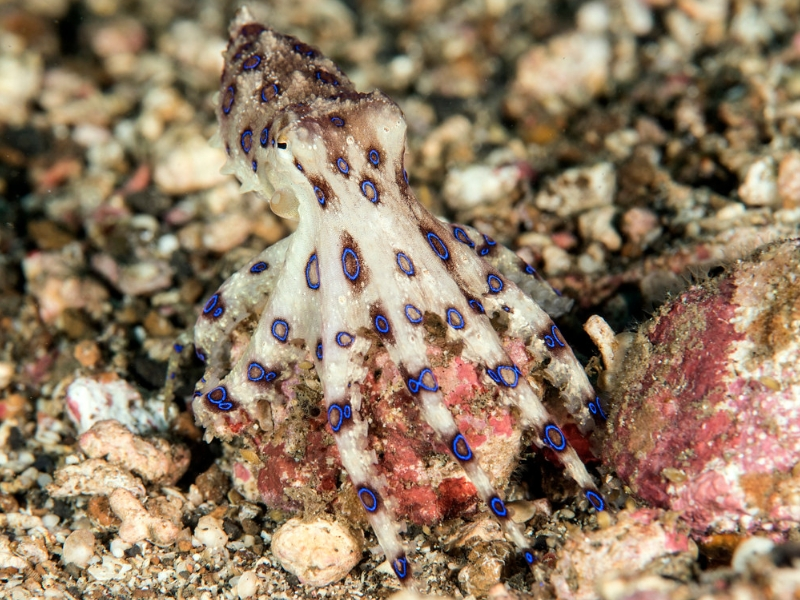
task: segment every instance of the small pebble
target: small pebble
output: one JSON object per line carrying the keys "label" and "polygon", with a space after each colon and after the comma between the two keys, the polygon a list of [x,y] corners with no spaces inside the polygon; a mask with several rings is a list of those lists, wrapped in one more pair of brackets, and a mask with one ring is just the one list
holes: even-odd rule
{"label": "small pebble", "polygon": [[62,560],[65,565],[70,564],[74,564],[82,568],[87,567],[94,555],[95,537],[91,531],[85,530],[78,530],[73,532],[69,535],[64,543],[62,555]]}
{"label": "small pebble", "polygon": [[100,351],[97,343],[91,340],[83,340],[76,345],[73,354],[76,360],[84,367],[90,368],[96,365],[100,358]]}
{"label": "small pebble", "polygon": [[622,244],[621,237],[612,224],[616,214],[616,209],[612,206],[604,206],[582,213],[578,218],[578,227],[582,238],[586,241],[597,241],[601,243],[611,252],[615,252],[621,248]]}
{"label": "small pebble", "polygon": [[500,201],[509,196],[519,182],[523,174],[523,170],[516,165],[509,165],[501,167],[495,167],[484,165],[476,165],[461,169],[453,169],[448,173],[443,188],[443,195],[448,206],[454,210],[466,210],[482,205],[491,205]]}
{"label": "small pebble", "polygon": [[164,430],[168,427],[164,417],[163,403],[145,402],[136,388],[126,381],[109,375],[95,377],[80,377],[71,383],[67,389],[66,404],[67,414],[76,426],[79,434],[83,433],[101,420],[114,419],[135,433],[148,433],[154,430]]}
{"label": "small pebble", "polygon": [[[531,101],[541,104],[552,114],[566,113],[570,108],[584,106],[607,87],[610,70],[612,50],[608,40],[603,36],[591,33],[574,32],[552,38],[546,45],[537,45],[521,55],[517,62],[515,79],[507,100],[507,106],[512,116],[523,115],[530,111]],[[600,26],[599,19],[597,24],[591,26]]]}
{"label": "small pebble", "polygon": [[212,548],[224,548],[228,541],[228,537],[223,528],[223,524],[222,520],[210,515],[207,515],[200,518],[194,532],[194,537],[201,543],[207,547]]}
{"label": "small pebble", "polygon": [[748,169],[743,183],[738,189],[739,195],[744,203],[749,206],[769,206],[774,204],[778,198],[778,194],[774,160],[770,157],[765,157],[754,162]]}
{"label": "small pebble", "polygon": [[58,525],[60,521],[60,516],[53,514],[47,514],[42,517],[42,523],[48,530],[52,529]]}
{"label": "small pebble", "polygon": [[778,193],[785,209],[800,207],[800,151],[795,150],[787,154],[781,161],[778,168],[778,176],[777,181]]}
{"label": "small pebble", "polygon": [[751,537],[739,544],[734,552],[731,562],[731,566],[736,573],[743,574],[747,572],[748,565],[756,558],[761,555],[769,554],[776,545],[773,541],[765,537]]}
{"label": "small pebble", "polygon": [[293,518],[286,522],[273,536],[271,550],[283,568],[298,577],[302,583],[316,587],[322,587],[344,578],[361,559],[362,551],[362,544],[347,528],[335,521],[333,522],[320,518],[309,521]]}
{"label": "small pebble", "polygon": [[616,191],[616,175],[614,166],[609,163],[599,163],[590,167],[572,168],[566,170],[557,177],[548,180],[535,198],[535,206],[541,210],[554,213],[561,217],[570,217],[589,209],[612,204]]}
{"label": "small pebble", "polygon": [[253,596],[257,593],[259,585],[259,580],[257,575],[253,570],[248,570],[241,574],[237,586],[237,593],[239,598],[243,600],[244,599]]}
{"label": "small pebble", "polygon": [[11,382],[15,370],[14,363],[5,361],[0,362],[0,390],[7,388]]}

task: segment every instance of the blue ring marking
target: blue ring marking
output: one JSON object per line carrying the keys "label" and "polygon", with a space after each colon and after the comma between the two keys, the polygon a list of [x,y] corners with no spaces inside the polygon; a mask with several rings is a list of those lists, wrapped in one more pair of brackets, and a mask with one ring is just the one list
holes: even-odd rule
{"label": "blue ring marking", "polygon": [[326,199],[324,193],[319,187],[315,186],[314,185],[313,190],[315,195],[320,205],[324,205],[326,201]]}
{"label": "blue ring marking", "polygon": [[379,314],[375,317],[374,322],[375,327],[378,332],[384,334],[389,333],[390,327],[388,321],[384,316]]}
{"label": "blue ring marking", "polygon": [[[234,102],[235,96],[235,86],[229,86],[226,91],[225,96],[223,100],[222,110],[225,115],[229,114],[232,108]],[[226,98],[227,100],[227,106],[226,103]]]}
{"label": "blue ring marking", "polygon": [[343,127],[345,123],[343,119],[341,117],[337,116],[332,116],[330,119],[333,124],[337,127]]}
{"label": "blue ring marking", "polygon": [[[374,184],[370,180],[366,180],[361,183],[361,190],[363,195],[373,203],[377,203],[379,199],[379,195],[377,190]],[[371,196],[369,192],[369,191],[371,191]]]}
{"label": "blue ring marking", "polygon": [[268,269],[268,264],[263,261],[259,261],[251,266],[250,272],[254,274],[258,274]]}
{"label": "blue ring marking", "polygon": [[594,508],[599,512],[604,511],[605,509],[605,503],[601,495],[597,493],[592,490],[586,490],[585,495]]}
{"label": "blue ring marking", "polygon": [[220,306],[216,308],[212,314],[213,318],[219,318],[224,312],[224,308]]}
{"label": "blue ring marking", "polygon": [[[473,455],[472,451],[468,444],[466,438],[460,433],[455,436],[451,445],[452,452],[458,460],[464,461],[468,461],[472,459]],[[464,449],[465,447],[465,452],[460,452],[459,447],[459,442],[463,443]]]}
{"label": "blue ring marking", "polygon": [[496,242],[485,234],[482,234],[486,244],[489,246],[495,246]]}
{"label": "blue ring marking", "polygon": [[[376,495],[373,491],[366,487],[361,487],[357,492],[357,493],[362,504],[367,511],[371,513],[376,511],[378,507],[378,500]],[[369,499],[365,501],[365,495]]]}
{"label": "blue ring marking", "polygon": [[344,423],[344,421],[350,419],[352,412],[350,405],[348,404],[341,405],[337,404],[332,404],[328,411],[328,420],[332,430],[335,433],[339,431]]}
{"label": "blue ring marking", "polygon": [[475,299],[470,299],[468,302],[469,306],[473,308],[475,310],[482,314],[486,312],[481,302]]}
{"label": "blue ring marking", "polygon": [[[288,323],[284,320],[278,319],[274,319],[271,330],[272,334],[275,338],[281,342],[285,342],[288,336],[289,330]],[[283,326],[284,330],[282,336],[278,332],[278,327]]]}
{"label": "blue ring marking", "polygon": [[317,345],[316,351],[316,355],[317,359],[321,361],[323,358],[323,345],[320,341]]}
{"label": "blue ring marking", "polygon": [[480,254],[481,256],[485,256],[489,254],[490,250],[488,247],[485,247],[480,250]]}
{"label": "blue ring marking", "polygon": [[392,567],[395,573],[400,580],[404,580],[408,575],[408,564],[407,559],[404,555],[392,561]]}
{"label": "blue ring marking", "polygon": [[415,271],[413,263],[409,257],[405,254],[401,252],[397,252],[397,263],[400,270],[410,277],[414,275]]}
{"label": "blue ring marking", "polygon": [[598,414],[603,420],[607,420],[607,416],[603,410],[599,396],[596,396],[594,400],[589,402],[589,408],[592,414]]}
{"label": "blue ring marking", "polygon": [[506,507],[504,503],[498,496],[495,496],[490,499],[489,503],[489,507],[496,516],[500,518],[504,518],[508,516],[508,512]]}
{"label": "blue ring marking", "polygon": [[494,369],[487,369],[487,373],[494,382],[501,385],[502,381],[500,377]]}
{"label": "blue ring marking", "polygon": [[[458,330],[463,328],[465,324],[462,314],[454,308],[448,308],[446,315],[448,324],[455,329]],[[457,320],[454,323],[453,318],[455,316]]]}
{"label": "blue ring marking", "polygon": [[[247,372],[247,376],[249,380],[254,382],[262,380],[265,377],[266,373],[265,369],[259,363],[255,362],[251,362],[248,367]],[[255,372],[255,374],[252,373]]]}
{"label": "blue ring marking", "polygon": [[262,147],[266,147],[269,137],[269,129],[268,127],[264,127],[260,135],[260,143]]}
{"label": "blue ring marking", "polygon": [[215,294],[211,296],[205,305],[203,309],[203,314],[208,314],[216,305],[219,298],[219,294],[215,292]]}
{"label": "blue ring marking", "polygon": [[[421,371],[416,379],[410,377],[407,383],[407,385],[412,394],[417,394],[421,389],[427,391],[434,392],[440,389],[433,373],[430,368],[426,368]],[[430,386],[423,381],[426,375],[430,375],[430,376],[434,383]]]}
{"label": "blue ring marking", "polygon": [[254,173],[258,171],[257,170],[258,164],[256,160],[253,160],[252,163],[252,169]]}
{"label": "blue ring marking", "polygon": [[405,314],[408,320],[412,323],[416,324],[422,322],[423,318],[421,311],[416,307],[408,303],[405,307]]}
{"label": "blue ring marking", "polygon": [[241,135],[240,144],[243,150],[247,154],[251,150],[252,146],[252,129],[245,129]]}
{"label": "blue ring marking", "polygon": [[[562,431],[556,425],[548,424],[544,429],[544,433],[543,437],[545,442],[555,451],[560,452],[564,450],[567,445],[567,441]],[[560,443],[554,442],[550,434],[555,431],[560,438]]]}
{"label": "blue ring marking", "polygon": [[183,351],[184,347],[184,346],[178,343],[174,343],[173,347],[176,353],[180,353]]}
{"label": "blue ring marking", "polygon": [[565,343],[561,341],[558,335],[558,330],[555,324],[551,326],[551,334],[547,334],[543,337],[546,344],[550,349],[555,348],[556,344],[561,347],[565,347]]}
{"label": "blue ring marking", "polygon": [[293,46],[293,50],[299,54],[303,56],[309,57],[313,57],[317,54],[314,48],[307,44],[302,42],[298,42]]}
{"label": "blue ring marking", "polygon": [[349,166],[347,162],[341,157],[339,157],[336,161],[336,165],[340,172],[344,174],[348,174],[349,172]]}
{"label": "blue ring marking", "polygon": [[[320,287],[319,265],[316,252],[309,259],[305,272],[308,288],[315,290]],[[314,268],[316,272],[316,284],[313,283],[311,277],[311,269]]]}
{"label": "blue ring marking", "polygon": [[487,283],[489,287],[489,291],[496,294],[503,290],[504,285],[501,279],[494,274],[490,274],[487,278]]}
{"label": "blue ring marking", "polygon": [[536,559],[536,558],[532,551],[528,550],[523,551],[523,556],[526,562],[529,566],[533,565]]}
{"label": "blue ring marking", "polygon": [[526,273],[532,275],[536,275],[537,272],[536,271],[531,265],[526,264],[524,269]]}
{"label": "blue ring marking", "polygon": [[334,434],[340,430],[343,423],[343,418],[341,407],[333,403],[328,410],[328,421]]}
{"label": "blue ring marking", "polygon": [[[227,390],[223,386],[219,386],[209,391],[206,395],[207,400],[218,408],[223,411],[227,411],[233,409],[233,404],[227,401]],[[217,399],[211,397],[215,392],[219,392],[222,397]]]}
{"label": "blue ring marking", "polygon": [[502,308],[505,312],[509,312],[511,311],[510,307],[506,306],[502,306]]}
{"label": "blue ring marking", "polygon": [[[360,273],[360,262],[358,256],[353,249],[348,247],[343,250],[342,255],[342,264],[344,273],[349,280],[354,281],[357,279]],[[352,256],[356,263],[355,273],[351,274],[348,270],[347,265],[347,258],[348,254]]]}
{"label": "blue ring marking", "polygon": [[459,227],[455,227],[453,230],[454,237],[459,241],[467,245],[471,248],[474,248],[475,246],[474,242],[470,239],[467,233],[463,229]]}
{"label": "blue ring marking", "polygon": [[251,70],[256,68],[260,65],[261,61],[261,56],[257,55],[252,55],[246,59],[242,64],[242,68],[245,70]]}
{"label": "blue ring marking", "polygon": [[376,166],[379,165],[380,161],[380,156],[377,150],[373,149],[372,148],[369,152],[368,156],[369,160],[372,164]]}
{"label": "blue ring marking", "polygon": [[[276,82],[270,85],[272,86],[267,85],[262,88],[260,93],[260,97],[262,102],[269,102],[280,94],[280,89]],[[272,95],[266,95],[271,86]]]}
{"label": "blue ring marking", "polygon": [[336,338],[336,343],[341,347],[349,347],[353,342],[355,338],[353,335],[347,332],[342,331],[337,333]]}
{"label": "blue ring marking", "polygon": [[339,86],[338,80],[336,80],[334,76],[327,72],[320,70],[316,70],[315,75],[316,79],[323,83],[328,84],[335,86]]}
{"label": "blue ring marking", "polygon": [[[512,388],[516,387],[518,383],[521,372],[519,370],[515,365],[507,366],[509,365],[501,365],[496,368],[496,372],[500,381],[504,386]],[[509,383],[507,379],[503,375],[503,371],[511,371],[513,374],[513,381]]]}
{"label": "blue ring marking", "polygon": [[[445,260],[449,259],[449,252],[446,246],[440,238],[436,234],[432,232],[428,232],[427,238],[431,247],[440,259]],[[436,241],[441,247],[441,252],[436,246]]]}
{"label": "blue ring marking", "polygon": [[403,170],[403,177],[406,184],[410,183],[409,182],[409,180],[407,172],[405,168]]}
{"label": "blue ring marking", "polygon": [[206,359],[206,357],[204,353],[200,350],[199,349],[195,349],[195,354],[198,359],[202,362],[204,363]]}
{"label": "blue ring marking", "polygon": [[301,164],[300,163],[296,163],[295,167],[296,166],[298,170],[302,172],[303,170],[303,168]]}

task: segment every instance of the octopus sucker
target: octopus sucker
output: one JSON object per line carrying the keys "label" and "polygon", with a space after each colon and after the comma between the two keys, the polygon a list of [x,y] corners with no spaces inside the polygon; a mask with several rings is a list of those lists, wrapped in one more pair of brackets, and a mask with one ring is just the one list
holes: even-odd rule
{"label": "octopus sucker", "polygon": [[[403,164],[407,128],[400,108],[382,92],[360,93],[334,63],[312,47],[255,22],[247,9],[240,9],[232,23],[217,107],[220,143],[230,152],[224,171],[235,174],[245,189],[257,191],[281,215],[298,221],[295,232],[254,259],[225,282],[204,304],[195,331],[195,346],[205,359],[206,372],[194,394],[193,409],[198,421],[217,437],[260,438],[253,444],[263,452],[281,445],[268,437],[288,434],[278,412],[296,400],[295,391],[306,377],[315,380],[322,391],[317,420],[308,425],[334,439],[337,456],[399,581],[411,586],[414,570],[399,532],[400,514],[410,506],[397,475],[372,448],[376,428],[403,441],[407,446],[447,454],[529,564],[536,558],[523,529],[512,520],[502,496],[508,475],[487,471],[487,454],[462,412],[477,410],[477,397],[491,400],[494,419],[514,421],[533,433],[536,445],[554,450],[596,511],[606,507],[594,481],[542,402],[544,385],[558,388],[562,401],[583,431],[590,431],[598,414],[594,390],[554,321],[571,306],[513,253],[474,228],[440,221],[416,201]],[[394,398],[414,407],[420,422],[409,428],[392,416],[380,421],[376,411]],[[308,442],[305,464],[323,464],[328,448]],[[269,403],[275,424],[266,424],[264,402]],[[510,432],[508,444],[522,444]],[[502,316],[502,329],[492,323]]]}

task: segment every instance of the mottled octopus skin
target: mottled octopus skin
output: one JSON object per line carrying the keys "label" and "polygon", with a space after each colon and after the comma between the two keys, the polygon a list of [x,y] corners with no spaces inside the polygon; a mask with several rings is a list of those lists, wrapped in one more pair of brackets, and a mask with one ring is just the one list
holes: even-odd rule
{"label": "mottled octopus skin", "polygon": [[[585,432],[603,411],[580,365],[543,306],[556,316],[570,306],[514,254],[471,228],[445,224],[430,214],[414,197],[403,163],[406,127],[400,108],[381,92],[359,93],[337,66],[310,46],[256,23],[244,8],[231,25],[217,110],[221,141],[229,157],[224,171],[236,175],[245,190],[260,193],[278,215],[299,221],[296,231],[229,278],[205,304],[195,329],[195,348],[207,368],[192,402],[195,415],[212,436],[248,438],[265,465],[259,478],[279,477],[279,455],[301,438],[296,462],[327,473],[316,482],[321,492],[336,485],[336,478],[325,470],[338,459],[349,477],[386,556],[402,583],[411,583],[411,569],[398,534],[396,506],[408,515],[410,496],[397,481],[392,454],[431,452],[447,457],[442,470],[463,472],[464,495],[476,494],[489,507],[530,565],[535,558],[521,529],[515,525],[484,467],[492,461],[490,446],[479,448],[504,420],[521,423],[537,445],[553,448],[596,510],[605,505],[585,467],[541,402],[546,383],[558,389],[567,409]],[[296,405],[301,382],[305,380],[304,402],[320,404],[303,419],[286,418],[287,406]],[[469,429],[470,420],[479,419],[481,403],[489,407],[493,427]],[[381,461],[372,446],[375,430],[385,431]],[[404,421],[400,412],[414,413]]]}

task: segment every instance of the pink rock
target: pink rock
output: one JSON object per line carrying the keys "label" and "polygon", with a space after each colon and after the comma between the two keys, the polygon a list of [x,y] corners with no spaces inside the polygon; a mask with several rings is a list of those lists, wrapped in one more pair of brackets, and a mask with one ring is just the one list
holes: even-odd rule
{"label": "pink rock", "polygon": [[623,363],[610,417],[604,457],[639,497],[653,504],[679,512],[697,535],[736,531],[773,531],[777,538],[800,522],[800,475],[795,467],[800,461],[800,351],[797,332],[800,321],[800,240],[792,240],[763,247],[748,260],[735,263],[722,277],[691,288],[659,311],[655,318],[640,329]]}

